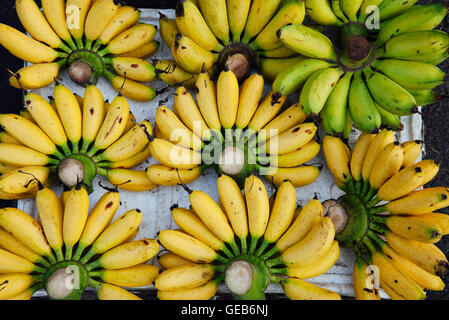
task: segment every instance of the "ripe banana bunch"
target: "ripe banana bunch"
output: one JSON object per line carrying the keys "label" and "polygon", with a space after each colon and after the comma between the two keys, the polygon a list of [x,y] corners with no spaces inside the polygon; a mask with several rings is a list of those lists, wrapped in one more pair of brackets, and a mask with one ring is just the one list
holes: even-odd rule
{"label": "ripe banana bunch", "polygon": [[0,180],[0,199],[18,199],[34,197],[40,183],[47,185],[57,180],[69,188],[82,184],[90,193],[92,189],[92,182],[97,173],[103,175],[110,183],[123,189],[135,191],[145,191],[157,187],[147,177],[145,172],[131,169],[150,157],[149,137],[152,133],[152,125],[146,120],[138,123],[130,111],[127,99],[119,95],[110,104],[106,103],[99,89],[94,85],[87,86],[84,97],[77,96],[62,84],[56,84],[53,96],[49,102],[39,95],[32,93],[24,95],[26,108],[19,114],[0,114],[0,126],[4,130],[0,145],[0,161],[3,165]]}
{"label": "ripe banana bunch", "polygon": [[236,75],[231,71],[222,71],[216,83],[204,67],[195,82],[195,98],[184,85],[176,88],[173,109],[160,105],[156,112],[155,132],[149,144],[150,153],[160,163],[149,166],[146,171],[148,177],[154,184],[167,186],[190,183],[199,178],[208,167],[214,167],[217,172],[232,176],[243,189],[245,177],[256,170],[270,182],[279,185],[287,179],[297,187],[311,184],[318,176],[321,168],[305,164],[319,153],[320,145],[314,138],[317,129],[314,123],[305,122],[306,116],[298,104],[282,110],[287,98],[270,92],[262,98],[264,85],[263,76],[254,74],[244,81],[240,88]]}
{"label": "ripe banana bunch", "polygon": [[136,300],[140,298],[121,287],[140,287],[150,285],[159,274],[159,268],[146,263],[159,251],[159,245],[155,239],[135,240],[142,217],[142,212],[138,209],[129,210],[116,219],[112,219],[120,206],[120,194],[116,190],[106,192],[89,212],[89,200],[87,191],[81,187],[76,187],[66,191],[59,197],[54,191],[40,184],[36,196],[36,206],[38,210],[38,222],[29,214],[15,208],[0,208],[0,300],[30,300],[36,290],[45,289],[50,299],[59,300],[80,300],[83,292],[88,286],[96,289],[99,300]]}
{"label": "ripe banana bunch", "polygon": [[449,57],[449,36],[445,31],[433,30],[444,18],[449,10],[441,3],[422,5],[415,5],[416,1],[342,0],[331,1],[325,0],[308,0],[306,4],[306,11],[318,24],[338,26],[338,41],[333,42],[321,32],[309,27],[294,23],[281,27],[276,34],[284,45],[302,56],[296,61],[292,57],[284,64],[279,63],[278,67],[281,72],[274,76],[273,91],[282,95],[288,95],[299,92],[300,96],[299,101],[308,117],[320,119],[324,130],[330,135],[346,138],[353,124],[364,133],[378,133],[380,129],[387,128],[397,131],[403,130],[400,117],[419,112],[419,107],[425,106],[441,99],[432,89],[445,83],[447,76],[437,65]]}
{"label": "ripe banana bunch", "polygon": [[383,288],[392,299],[425,299],[426,295],[425,290],[443,290],[445,285],[441,278],[449,270],[449,263],[445,255],[435,244],[448,232],[449,216],[437,211],[449,206],[449,189],[445,187],[424,187],[439,171],[439,164],[433,160],[425,160],[417,161],[421,150],[420,141],[396,142],[393,132],[385,129],[378,134],[360,134],[352,153],[342,139],[327,135],[323,141],[323,149],[327,162],[337,185],[346,193],[337,200],[328,200],[323,204],[326,214],[335,224],[336,238],[341,246],[353,248],[357,258],[354,268],[354,289],[356,298],[363,300],[379,300],[379,288]]}
{"label": "ripe banana bunch", "polygon": [[99,77],[104,75],[110,82],[114,89],[129,98],[138,101],[150,101],[156,96],[156,91],[147,84],[157,78],[154,66],[145,59],[157,51],[159,44],[154,38],[157,32],[156,26],[139,22],[140,11],[134,7],[123,5],[114,0],[46,0],[42,1],[42,12],[34,0],[16,0],[15,5],[18,16],[24,28],[30,36],[4,24],[0,24],[0,44],[17,57],[31,64],[19,70],[10,79],[10,84],[16,88],[28,90],[45,87],[53,83],[61,71],[68,68],[71,81],[83,86],[97,83]]}
{"label": "ripe banana bunch", "polygon": [[226,175],[221,175],[217,181],[219,204],[207,194],[198,190],[191,190],[183,185],[189,195],[190,209],[173,206],[171,210],[174,221],[181,230],[163,230],[158,235],[158,241],[167,250],[158,259],[164,270],[155,280],[154,284],[159,300],[209,300],[216,294],[219,284],[223,282],[236,299],[265,300],[264,291],[270,282],[277,283],[282,286],[287,297],[293,300],[304,300],[341,299],[338,294],[315,285],[303,280],[323,274],[333,266],[339,257],[339,243],[334,239],[335,231],[332,221],[323,215],[323,207],[318,199],[311,200],[302,210],[298,209],[296,191],[292,183],[288,181],[283,182],[273,196],[272,204],[262,180],[252,174],[245,179],[244,193],[234,179]]}
{"label": "ripe banana bunch", "polygon": [[243,1],[229,0],[197,1],[179,0],[175,10],[176,19],[170,19],[164,15],[160,15],[160,32],[163,40],[170,49],[174,58],[168,62],[176,67],[167,69],[157,68],[159,78],[170,85],[186,81],[185,76],[196,77],[201,71],[204,66],[211,73],[227,69],[233,71],[240,81],[250,74],[252,67],[264,64],[264,75],[280,73],[279,65],[283,64],[284,69],[288,64],[288,59],[299,55],[283,45],[276,35],[278,29],[291,23],[301,24],[305,17],[305,0],[271,0]]}

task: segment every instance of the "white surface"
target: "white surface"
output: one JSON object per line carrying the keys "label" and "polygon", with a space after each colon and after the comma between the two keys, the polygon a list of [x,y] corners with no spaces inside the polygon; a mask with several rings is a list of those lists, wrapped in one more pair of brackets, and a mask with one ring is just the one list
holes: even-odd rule
{"label": "white surface", "polygon": [[[165,187],[161,186],[154,190],[140,193],[121,191],[121,204],[114,219],[128,210],[136,208],[141,209],[144,215],[137,238],[155,238],[158,231],[177,227],[173,221],[169,208],[174,204],[188,208],[189,204],[187,193],[180,187]],[[353,296],[352,281],[352,272],[354,256],[351,250],[342,248],[338,262],[325,274],[309,280],[311,282],[346,296]],[[330,173],[326,165],[317,180],[311,185],[297,189],[298,204],[304,205],[313,198],[316,192],[321,201],[333,198],[338,198],[342,193],[334,183]],[[152,101],[146,103],[130,101],[130,107],[138,122],[147,119],[154,125],[155,114],[159,101],[168,98],[166,106],[172,109],[173,101],[172,92],[167,92]],[[405,129],[398,134],[399,141],[404,142],[410,140],[423,140],[422,131],[422,118],[417,114],[403,119]],[[218,195],[216,187],[216,174],[212,169],[208,169],[201,178],[189,185],[190,188],[205,191],[218,202]],[[142,9],[141,22],[158,25],[160,11],[170,18],[174,17],[174,10],[164,10]],[[103,177],[97,177],[94,182],[94,191],[90,196],[91,208],[105,191],[97,183],[101,181],[103,185],[110,185]],[[112,100],[117,94],[105,78],[101,78],[97,85],[106,99]],[[83,96],[84,88],[78,86],[69,80],[67,70],[60,75],[61,82],[74,92]],[[161,46],[157,53],[149,59],[159,58],[172,59],[170,51],[161,39],[159,32],[155,39],[161,41]],[[34,200],[21,200],[17,207],[36,217],[37,213]],[[34,91],[44,97],[53,96],[54,84],[48,87]],[[322,150],[317,158],[313,159],[310,163],[325,163]],[[167,86],[158,80],[150,83],[156,90]],[[281,288],[277,285],[270,285],[267,292],[282,292]],[[156,161],[151,158],[137,168],[144,169]],[[353,146],[359,134],[354,131],[350,139],[350,145]],[[297,103],[297,97],[293,96],[288,98],[287,106]],[[274,189],[266,182],[267,190],[271,195]],[[45,295],[44,291],[40,290],[37,295]],[[156,258],[149,262],[157,264]],[[320,131],[318,136],[323,137],[324,133]],[[382,290],[381,297],[387,297]],[[226,290],[222,285],[219,290]],[[270,89],[267,85],[265,93]],[[144,289],[152,290],[152,286]],[[57,190],[59,194],[63,190]]]}

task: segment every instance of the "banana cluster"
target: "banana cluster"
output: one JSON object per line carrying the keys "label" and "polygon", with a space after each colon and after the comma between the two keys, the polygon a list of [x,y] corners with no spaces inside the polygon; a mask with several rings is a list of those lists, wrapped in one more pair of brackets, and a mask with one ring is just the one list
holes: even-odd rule
{"label": "banana cluster", "polygon": [[329,135],[346,137],[353,123],[360,130],[365,133],[377,133],[382,127],[398,131],[404,129],[400,117],[419,112],[419,107],[435,102],[440,97],[432,90],[446,81],[446,74],[437,65],[449,57],[449,35],[442,31],[432,30],[444,19],[448,10],[443,4],[415,5],[415,1],[404,2],[393,0],[376,1],[316,0],[308,0],[306,6],[306,11],[310,17],[320,24],[338,26],[338,43],[333,41],[321,32],[300,24],[293,24],[282,27],[278,32],[279,39],[286,46],[302,55],[300,61],[279,73],[273,83],[273,91],[283,95],[300,92],[299,100],[307,116],[321,120],[322,126]]}
{"label": "banana cluster", "polygon": [[5,24],[0,24],[0,44],[17,57],[32,64],[17,71],[10,79],[10,84],[15,87],[28,90],[40,88],[50,85],[64,68],[69,68],[69,75],[74,82],[81,85],[96,84],[99,78],[104,75],[109,81],[114,89],[129,98],[138,101],[150,101],[156,96],[155,90],[146,84],[157,78],[154,66],[144,59],[153,54],[159,47],[159,43],[153,39],[157,32],[156,26],[138,22],[141,12],[132,6],[125,6],[114,0],[42,0],[43,13],[33,0],[16,0],[15,5],[18,16],[23,26],[31,37]]}
{"label": "banana cluster", "polygon": [[2,163],[0,181],[0,198],[9,200],[35,197],[39,182],[46,185],[57,180],[69,188],[82,183],[91,193],[93,180],[97,174],[103,175],[112,184],[131,191],[145,191],[157,187],[147,177],[145,172],[131,169],[150,157],[149,137],[152,133],[152,125],[146,120],[138,123],[129,109],[129,102],[122,96],[118,96],[110,103],[105,102],[102,94],[94,84],[88,86],[83,97],[78,96],[61,84],[56,84],[50,103],[38,94],[32,93],[24,95],[26,108],[18,114],[0,114],[0,125],[3,130],[0,134],[0,162]]}
{"label": "banana cluster", "polygon": [[154,137],[149,145],[151,155],[161,163],[149,166],[146,171],[150,180],[159,185],[170,185],[187,184],[197,179],[207,167],[213,166],[218,172],[233,176],[243,188],[244,179],[255,168],[271,182],[278,185],[287,179],[298,187],[310,184],[318,177],[321,168],[304,164],[315,157],[320,150],[320,145],[314,138],[317,129],[314,123],[307,123],[305,115],[298,104],[283,109],[286,100],[286,96],[279,96],[271,92],[263,97],[264,81],[262,75],[254,74],[244,81],[240,89],[235,73],[228,70],[221,72],[216,85],[204,67],[195,82],[196,100],[186,87],[180,86],[176,88],[173,111],[162,105],[157,108]]}
{"label": "banana cluster", "polygon": [[305,1],[301,0],[258,0],[254,1],[246,0],[200,0],[196,1],[180,0],[176,8],[176,19],[170,19],[161,14],[160,22],[160,32],[163,40],[171,50],[174,61],[166,59],[155,63],[156,72],[161,80],[171,85],[182,82],[187,86],[192,84],[204,65],[211,73],[225,69],[233,70],[240,80],[248,76],[252,68],[256,66],[259,59],[273,61],[277,58],[296,57],[297,53],[283,45],[275,34],[279,28],[290,23],[302,23],[305,16]]}
{"label": "banana cluster", "polygon": [[190,209],[181,208],[177,206],[172,207],[172,216],[180,230],[163,230],[158,235],[158,240],[166,250],[158,259],[164,270],[155,280],[158,298],[162,300],[207,300],[214,296],[220,283],[224,282],[236,299],[249,299],[260,300],[265,299],[265,290],[270,282],[280,284],[288,298],[295,300],[309,300],[340,299],[339,295],[303,280],[322,274],[332,267],[339,257],[339,244],[334,238],[335,232],[332,221],[327,217],[323,217],[323,208],[319,199],[314,199],[302,208],[296,206],[297,197],[294,186],[288,181],[282,183],[270,199],[262,180],[253,175],[246,178],[243,194],[237,183],[230,176],[222,175],[217,180],[220,204],[202,191],[186,189],[189,193]]}
{"label": "banana cluster", "polygon": [[140,298],[121,287],[138,287],[150,285],[159,274],[159,268],[146,263],[159,251],[159,245],[156,240],[150,239],[134,240],[138,232],[142,217],[141,211],[137,209],[127,211],[114,221],[112,221],[120,204],[120,195],[116,190],[105,193],[89,212],[89,200],[87,191],[81,187],[76,187],[63,193],[60,197],[52,190],[40,185],[36,197],[39,221],[34,220],[29,214],[15,208],[0,208],[0,300],[29,300],[37,290],[44,289],[51,299],[78,300],[87,286],[94,288],[100,300],[136,300]]}
{"label": "banana cluster", "polygon": [[378,134],[361,134],[352,152],[341,139],[327,135],[323,141],[323,148],[327,162],[337,184],[346,194],[336,200],[330,200],[326,205],[329,217],[335,221],[336,238],[342,246],[354,248],[357,258],[354,268],[354,288],[357,299],[379,299],[378,288],[382,287],[392,299],[425,299],[426,295],[424,290],[443,290],[444,282],[440,279],[448,270],[449,264],[445,255],[435,244],[443,235],[448,234],[449,216],[436,211],[449,206],[449,189],[445,187],[421,188],[434,178],[440,169],[435,160],[417,161],[421,150],[420,141],[410,141],[403,143],[396,142],[392,131],[384,129]]}

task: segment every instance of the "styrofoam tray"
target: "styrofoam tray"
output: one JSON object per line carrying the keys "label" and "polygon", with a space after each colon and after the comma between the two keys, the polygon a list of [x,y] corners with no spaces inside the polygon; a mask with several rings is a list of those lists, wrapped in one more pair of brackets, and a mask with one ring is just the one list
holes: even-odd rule
{"label": "styrofoam tray", "polygon": [[[144,216],[136,239],[155,238],[158,231],[166,229],[177,228],[171,216],[170,208],[173,204],[177,204],[181,207],[189,208],[188,195],[181,187],[167,187],[161,186],[151,191],[138,193],[121,190],[121,204],[114,218],[118,217],[128,210],[136,208],[142,209]],[[353,297],[352,278],[353,262],[355,258],[351,250],[341,248],[341,253],[337,262],[326,274],[306,280],[323,287],[335,291],[343,296]],[[297,189],[297,196],[298,204],[304,205],[317,194],[321,202],[332,198],[337,199],[342,193],[335,183],[326,165],[318,178],[313,184]],[[155,112],[161,100],[168,98],[166,106],[172,109],[173,101],[173,91],[169,91],[149,102],[140,102],[130,101],[130,108],[139,122],[147,118],[153,125],[155,121]],[[416,114],[402,119],[405,127],[403,131],[397,134],[399,141],[423,140],[423,123],[420,115]],[[216,185],[216,174],[212,169],[208,169],[199,179],[189,185],[190,189],[203,190],[218,202],[218,195]],[[174,18],[174,10],[142,9],[140,21],[159,26],[159,11],[170,18]],[[97,177],[94,181],[94,191],[90,196],[90,209],[105,191],[97,184],[110,185],[104,177]],[[106,99],[112,100],[117,94],[105,78],[101,78],[97,85]],[[84,96],[84,88],[76,85],[69,79],[67,71],[63,71],[59,77],[62,84],[66,86],[79,95]],[[18,201],[18,208],[37,218],[37,212],[34,199],[27,199]],[[161,42],[160,50],[150,59],[172,59],[170,51],[163,41],[158,33],[155,39]],[[48,87],[32,91],[46,98],[53,95],[54,85]],[[272,284],[267,289],[267,293],[278,293],[283,292],[279,285]],[[157,90],[167,87],[162,81],[158,80],[150,84]],[[359,134],[356,129],[350,137],[349,143],[352,148]],[[143,169],[158,161],[150,158],[137,168]],[[311,163],[326,163],[322,151]],[[287,107],[297,102],[298,97],[293,95],[286,102]],[[272,186],[265,181],[267,190],[270,194],[274,191]],[[39,290],[36,295],[46,295],[45,290]],[[153,285],[141,289],[146,290],[154,290]],[[149,263],[157,264],[157,259],[153,258]],[[381,290],[381,297],[385,298],[389,297]],[[269,93],[270,87],[266,84],[265,93]],[[218,291],[224,292],[226,288],[222,285]],[[62,191],[61,187],[55,190],[59,195]],[[320,130],[318,134],[323,138],[324,132]]]}

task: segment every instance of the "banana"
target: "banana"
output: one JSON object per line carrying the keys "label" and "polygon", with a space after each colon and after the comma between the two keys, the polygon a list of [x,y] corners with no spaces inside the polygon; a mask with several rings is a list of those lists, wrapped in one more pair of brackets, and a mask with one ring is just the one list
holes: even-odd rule
{"label": "banana", "polygon": [[201,167],[197,167],[190,169],[178,169],[160,164],[150,165],[146,170],[146,173],[149,179],[158,185],[171,186],[175,186],[181,184],[188,184],[194,181],[200,177],[204,169]]}
{"label": "banana", "polygon": [[60,70],[65,64],[65,60],[60,60],[56,62],[48,63],[34,64],[24,67],[17,71],[14,75],[9,78],[10,85],[18,89],[30,90],[45,87],[53,83],[54,79],[58,77]]}
{"label": "banana", "polygon": [[337,61],[337,57],[336,52],[330,39],[318,31],[307,26],[296,24],[291,24],[283,27],[276,33],[278,37],[284,45],[300,54],[313,58],[322,59],[332,61]]}
{"label": "banana", "polygon": [[183,290],[171,291],[166,291],[158,290],[157,295],[159,300],[208,300],[212,298],[216,293],[218,289],[218,281],[212,280],[202,286],[196,288]]}
{"label": "banana", "polygon": [[160,247],[156,240],[152,239],[142,239],[131,242],[127,242],[107,251],[98,259],[91,262],[87,265],[88,270],[93,270],[97,268],[101,268],[114,270],[132,267],[146,262],[157,254]]}
{"label": "banana", "polygon": [[87,220],[89,208],[89,200],[87,192],[83,187],[76,187],[71,190],[64,206],[63,225],[63,237],[65,248],[65,258],[69,260],[72,256],[72,251],[75,244],[79,241]]}
{"label": "banana", "polygon": [[376,281],[374,272],[363,259],[363,258],[357,255],[353,270],[353,284],[355,296],[356,300],[380,300],[379,292],[379,288],[376,288]]}
{"label": "banana", "polygon": [[119,7],[116,1],[112,0],[99,0],[93,3],[87,14],[84,26],[85,30],[86,42],[86,48],[90,48],[93,41],[97,40],[113,18],[117,12]]}
{"label": "banana", "polygon": [[388,228],[393,232],[398,235],[404,238],[422,242],[434,243],[440,240],[442,236],[442,231],[440,227],[434,223],[428,222],[422,219],[419,219],[413,216],[406,216],[403,215],[399,216],[390,216],[385,219],[385,223]]}
{"label": "banana", "polygon": [[344,76],[340,78],[326,101],[322,111],[320,115],[324,122],[327,123],[327,133],[334,136],[340,136],[342,135],[346,125],[346,121],[348,110],[348,99],[350,84],[351,84],[352,74],[351,72],[346,72]]}
{"label": "banana", "polygon": [[142,220],[143,216],[139,209],[134,209],[126,212],[122,215],[105,229],[92,244],[89,250],[80,261],[83,263],[87,263],[92,257],[98,254],[102,254],[111,249],[114,248],[123,243],[137,230]]}
{"label": "banana", "polygon": [[265,186],[259,178],[253,175],[245,179],[244,190],[247,207],[248,221],[249,230],[251,237],[251,244],[249,249],[249,253],[253,253],[258,240],[260,238],[264,235],[269,220],[270,212],[270,208],[269,201]]}
{"label": "banana", "polygon": [[198,76],[195,83],[195,87],[196,97],[198,103],[198,107],[206,123],[211,130],[221,130],[221,125],[217,102],[217,90],[211,75],[203,68],[201,72]]}
{"label": "banana", "polygon": [[401,14],[409,9],[414,6],[417,1],[415,0],[405,2],[398,0],[394,0],[390,1],[383,1],[379,6],[379,10],[380,20],[383,21],[397,16]]}
{"label": "banana", "polygon": [[227,0],[227,9],[229,24],[230,33],[232,37],[233,42],[239,42],[241,38],[242,33],[245,28],[251,5],[251,0]]}
{"label": "banana", "polygon": [[318,177],[320,173],[321,169],[314,166],[310,166],[305,165],[289,168],[270,168],[266,174],[266,180],[276,185],[280,185],[283,181],[288,180],[296,187],[300,187],[308,185],[314,182]]}
{"label": "banana", "polygon": [[160,79],[170,86],[181,84],[190,90],[194,89],[197,76],[182,69],[175,61],[166,59],[161,59],[154,62],[155,67],[155,71],[159,79]]}
{"label": "banana", "polygon": [[2,249],[0,249],[0,263],[1,261],[0,270],[1,274],[18,273],[30,274],[34,272],[41,272],[45,270],[35,265],[29,261],[17,255]]}
{"label": "banana", "polygon": [[211,280],[215,273],[215,270],[213,266],[209,264],[193,264],[189,265],[181,266],[169,269],[161,273],[157,278],[154,285],[156,289],[164,291],[174,291],[190,289],[196,288],[201,286],[205,284]]}
{"label": "banana", "polygon": [[245,80],[242,85],[240,89],[238,106],[236,119],[235,123],[237,128],[242,129],[242,130],[247,127],[256,111],[263,93],[264,83],[264,77],[256,73]]}
{"label": "banana", "polygon": [[51,158],[46,155],[22,145],[10,144],[4,143],[0,143],[0,161],[5,164],[14,166],[18,167],[29,166],[44,166],[48,164],[55,164]]}
{"label": "banana", "polygon": [[424,178],[424,174],[423,170],[419,167],[411,166],[403,169],[393,176],[380,187],[377,194],[377,198],[387,201],[391,201],[402,197],[407,195],[411,192],[417,189],[422,183]]}
{"label": "banana", "polygon": [[314,72],[306,81],[301,91],[299,100],[303,107],[304,112],[311,118],[317,118],[319,114],[324,107],[329,96],[338,82],[343,73],[343,71],[339,68],[325,68]]}
{"label": "banana", "polygon": [[48,242],[50,246],[54,251],[58,260],[61,261],[64,259],[62,249],[64,243],[63,238],[63,217],[64,211],[61,202],[55,192],[48,188],[43,188],[36,193],[36,204],[38,211],[38,216]]}
{"label": "banana", "polygon": [[239,104],[239,87],[238,80],[234,72],[229,70],[225,70],[221,72],[217,81],[216,92],[217,90],[217,101],[218,111],[221,123],[224,129],[231,129],[234,125],[236,120]]}
{"label": "banana", "polygon": [[157,257],[160,265],[164,270],[180,266],[192,264],[193,262],[189,260],[175,254],[171,252],[167,252]]}
{"label": "banana", "polygon": [[260,56],[258,60],[258,67],[264,78],[266,80],[271,83],[275,82],[274,81],[283,71],[288,70],[293,67],[300,62],[307,58],[303,56],[299,55],[295,57],[283,58],[267,58]]}
{"label": "banana", "polygon": [[288,298],[292,300],[341,300],[340,295],[333,291],[325,289],[305,281],[300,279],[292,278],[288,278],[282,281],[282,286],[284,291]]}
{"label": "banana", "polygon": [[23,33],[9,26],[0,23],[0,44],[8,50],[12,54],[22,60],[35,64],[52,62],[59,57],[64,57],[64,54],[59,53],[52,48],[40,42],[29,37]]}
{"label": "banana", "polygon": [[103,150],[107,148],[115,142],[122,134],[127,124],[129,116],[129,103],[125,98],[121,96],[117,96],[112,102],[110,107],[106,114],[103,122],[99,130],[92,147],[91,148],[88,153],[88,155],[92,156],[99,150]]}
{"label": "banana", "polygon": [[256,50],[263,50],[267,51],[279,48],[282,44],[279,40],[276,34],[279,29],[284,26],[288,24],[293,23],[302,24],[305,17],[305,1],[291,0],[284,3],[271,20],[250,44],[250,47]]}
{"label": "banana", "polygon": [[[361,160],[361,176],[364,181],[368,181],[373,167],[376,160],[379,154],[385,147],[387,145],[394,142],[394,132],[384,129],[372,138],[367,149],[366,150],[364,158],[356,162],[359,164]],[[362,148],[365,149],[366,145]]]}
{"label": "banana", "polygon": [[402,14],[394,18],[385,24],[381,29],[377,37],[376,43],[380,48],[391,38],[404,33],[409,32],[423,30],[432,30],[438,25],[447,13],[447,8],[441,3],[427,5],[415,6],[411,8]]}
{"label": "banana", "polygon": [[185,88],[185,87],[181,86],[176,89],[174,103],[173,107],[173,111],[190,130],[204,141],[210,140],[211,134],[209,129],[199,109],[190,92]]}
{"label": "banana", "polygon": [[200,165],[201,161],[201,153],[188,149],[182,147],[174,144],[168,141],[162,139],[154,138],[150,143],[150,147],[151,153],[156,160],[157,160],[162,164],[173,168],[187,170],[192,169]]}
{"label": "banana", "polygon": [[364,1],[362,0],[340,0],[340,6],[342,11],[348,18],[351,22],[358,22],[357,15]]}
{"label": "banana", "polygon": [[0,299],[5,300],[13,297],[18,295],[30,287],[39,279],[35,276],[22,273],[11,273],[4,275],[0,275]]}
{"label": "banana", "polygon": [[158,238],[159,241],[164,248],[180,256],[193,262],[200,263],[210,263],[218,259],[221,259],[215,251],[211,248],[205,244],[191,236],[179,231],[173,230],[164,230],[159,233]]}
{"label": "banana", "polygon": [[40,10],[37,4],[32,0],[16,0],[15,5],[17,14],[23,26],[28,33],[35,39],[48,45],[53,48],[69,49],[63,45],[63,43],[59,37],[49,24],[47,20]]}
{"label": "banana", "polygon": [[327,163],[332,174],[335,180],[347,183],[352,179],[349,166],[350,160],[347,151],[347,147],[341,139],[332,136],[326,135],[323,140],[323,149]]}
{"label": "banana", "polygon": [[117,162],[122,161],[128,159],[132,157],[145,148],[148,144],[149,138],[152,134],[152,127],[150,123],[145,120],[133,126],[133,128],[125,134],[110,146],[103,152],[93,158],[95,162],[106,161]]}
{"label": "banana", "polygon": [[415,282],[396,268],[390,260],[383,254],[379,252],[374,252],[372,256],[373,263],[379,268],[380,274],[384,282],[396,292],[402,296],[407,299],[414,300],[425,300],[426,295],[422,288]]}
{"label": "banana", "polygon": [[258,132],[262,129],[271,121],[277,116],[280,111],[288,98],[285,96],[281,96],[273,91],[272,92],[267,93],[260,103],[247,127],[254,132]]}
{"label": "banana", "polygon": [[49,103],[39,95],[31,93],[25,96],[26,108],[36,123],[48,136],[56,145],[61,147],[67,155],[71,153],[69,148],[66,134],[64,128],[60,119],[57,113]]}
{"label": "banana", "polygon": [[79,142],[82,136],[82,111],[74,94],[66,87],[62,85],[58,84],[55,88],[54,93],[54,99],[57,111],[60,118],[68,139],[71,143],[73,152],[77,153],[79,149]]}
{"label": "banana", "polygon": [[226,45],[230,43],[229,25],[227,11],[227,4],[225,0],[218,0],[208,1],[202,0],[197,2],[202,15],[205,21],[215,36]]}
{"label": "banana", "polygon": [[266,149],[267,153],[271,155],[281,155],[289,153],[298,149],[299,148],[304,146],[312,140],[316,132],[317,128],[315,124],[311,122],[303,123],[289,129],[274,137],[267,142]]}
{"label": "banana", "polygon": [[160,46],[160,42],[156,40],[153,40],[149,42],[144,44],[136,49],[117,55],[120,57],[126,57],[144,59],[151,57],[159,48]]}
{"label": "banana", "polygon": [[[219,52],[224,48],[218,41],[214,34],[207,23],[204,19],[199,9],[193,2],[183,0],[178,3],[175,11],[177,27],[181,33],[191,39],[200,47],[208,51],[215,51]],[[215,6],[212,10],[218,10]],[[216,24],[215,19],[213,24]]]}
{"label": "banana", "polygon": [[95,139],[100,129],[103,122],[106,111],[105,109],[103,96],[101,92],[97,87],[93,85],[89,85],[86,89],[84,95],[84,101],[82,111],[82,139],[83,143],[81,148],[81,152],[86,152],[89,146]]}
{"label": "banana", "polygon": [[95,288],[97,292],[97,296],[99,300],[110,300],[114,301],[123,300],[142,300],[141,298],[122,288],[108,283],[99,283],[99,285]]}
{"label": "banana", "polygon": [[301,279],[307,279],[315,277],[320,275],[326,272],[335,264],[339,257],[340,251],[338,241],[334,240],[328,254],[323,258],[316,262],[309,265],[303,267],[289,268],[271,269],[271,272],[276,273],[282,273],[290,277]]}
{"label": "banana", "polygon": [[145,264],[141,264],[133,267],[115,270],[104,270],[94,271],[90,273],[90,277],[97,277],[107,283],[118,286],[131,287],[138,287],[150,285],[157,277],[159,274],[159,269],[152,265]]}
{"label": "banana", "polygon": [[433,212],[447,206],[449,202],[448,198],[449,192],[447,188],[443,187],[433,187],[415,191],[410,193],[404,197],[390,202],[385,205],[386,209],[393,214],[420,214]]}
{"label": "banana", "polygon": [[[112,40],[117,36],[129,28],[135,25],[138,21],[141,13],[140,10],[130,6],[123,6],[118,9],[116,13],[102,32],[97,41],[97,46],[108,44]],[[137,49],[135,48],[128,50],[131,51]]]}
{"label": "banana", "polygon": [[46,258],[55,263],[55,260],[50,247],[46,239],[42,228],[31,216],[24,212],[15,208],[2,208],[0,211],[0,226],[12,236],[13,236],[27,247],[37,254]]}
{"label": "banana", "polygon": [[385,182],[399,172],[402,165],[403,161],[404,150],[403,145],[398,142],[393,143],[389,144],[379,153],[370,173],[369,181],[370,185],[373,189],[378,189],[383,186]]}
{"label": "banana", "polygon": [[76,47],[72,39],[71,34],[68,29],[67,25],[66,14],[66,5],[64,0],[42,0],[41,2],[44,14],[48,22],[56,33],[58,34],[60,38],[69,44],[71,48],[75,49]]}
{"label": "banana", "polygon": [[249,43],[253,38],[259,34],[262,30],[269,22],[275,14],[282,0],[256,0],[252,1],[250,10],[247,19],[245,28],[244,33],[242,37],[241,42],[245,43]]}
{"label": "banana", "polygon": [[362,78],[361,72],[355,72],[353,80],[351,83],[348,99],[348,106],[350,115],[356,127],[365,133],[377,133],[381,125],[381,118],[368,88]]}
{"label": "banana", "polygon": [[120,54],[137,49],[143,45],[153,40],[157,32],[156,26],[149,24],[139,23],[121,33],[109,42],[107,46],[103,49],[98,52],[99,55],[102,56],[109,54],[119,55]]}
{"label": "banana", "polygon": [[75,40],[76,44],[81,48],[83,47],[83,42],[84,30],[86,18],[90,8],[93,1],[89,0],[67,0],[66,5],[66,9],[67,25],[68,29],[72,35]]}
{"label": "banana", "polygon": [[91,245],[98,237],[108,225],[110,223],[120,204],[120,192],[111,191],[102,195],[90,212],[86,222],[85,226],[78,243],[77,249],[72,259],[79,259],[84,249]]}
{"label": "banana", "polygon": [[153,88],[145,84],[126,78],[105,70],[105,76],[110,82],[113,88],[122,95],[132,100],[145,102],[154,99],[157,93]]}
{"label": "banana", "polygon": [[99,173],[106,177],[110,183],[114,185],[119,187],[120,189],[137,192],[149,191],[154,189],[158,186],[150,180],[144,171],[127,169],[122,169],[119,168],[115,169],[110,169],[102,171],[99,170]]}
{"label": "banana", "polygon": [[248,233],[248,220],[247,218],[248,214],[245,199],[238,185],[235,180],[226,175],[220,175],[217,180],[217,187],[220,202],[237,237],[241,238],[242,250],[244,254],[246,250],[245,246]]}
{"label": "banana", "polygon": [[307,58],[303,59],[296,64],[290,68],[286,69],[278,74],[278,75],[273,82],[273,91],[282,95],[289,95],[299,90],[305,83],[309,77],[317,71],[322,69],[327,68],[333,65],[323,60],[317,59]]}
{"label": "banana", "polygon": [[308,15],[316,22],[321,25],[335,25],[337,26],[342,25],[342,21],[337,17],[332,8],[330,1],[324,0],[309,0],[306,4],[306,10]]}
{"label": "banana", "polygon": [[18,115],[10,114],[0,114],[0,126],[15,139],[20,143],[28,147],[44,154],[51,155],[60,155],[60,154],[52,140],[42,131],[39,127],[28,120]]}
{"label": "banana", "polygon": [[434,275],[442,276],[446,273],[449,266],[448,262],[444,254],[435,244],[416,241],[403,238],[391,232],[387,232],[385,236],[387,242],[395,252],[402,256],[426,271]]}

